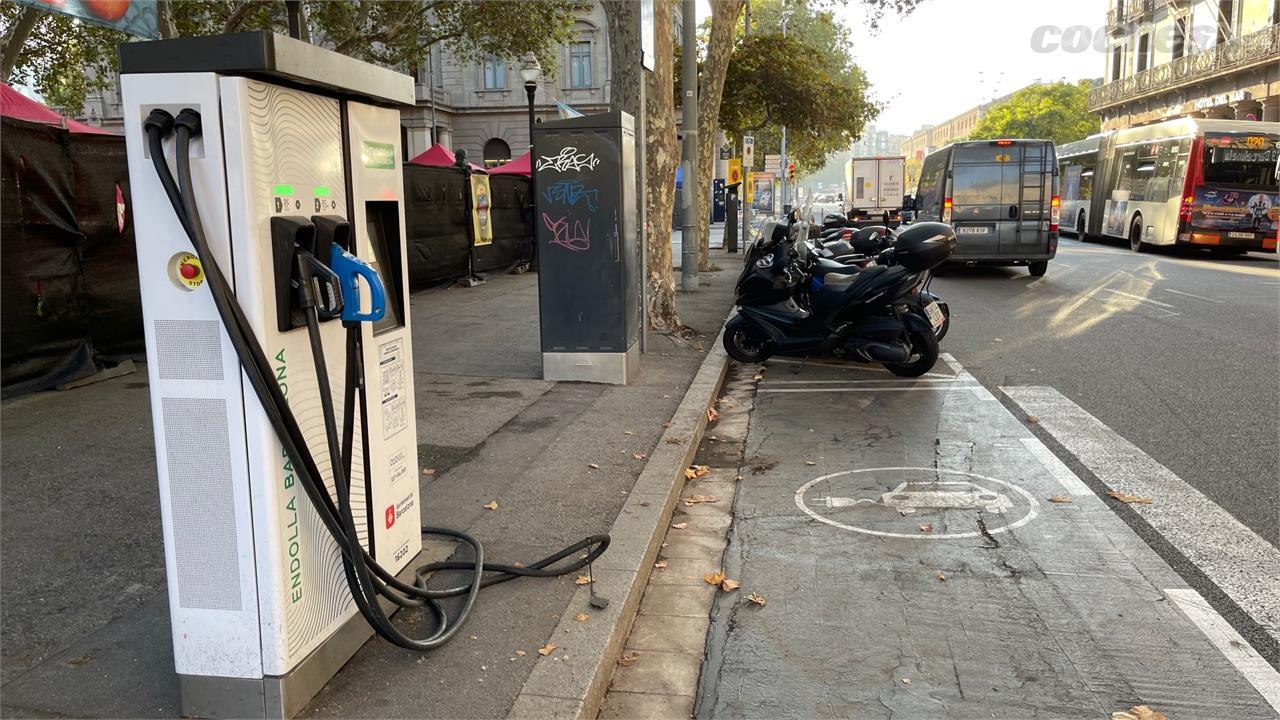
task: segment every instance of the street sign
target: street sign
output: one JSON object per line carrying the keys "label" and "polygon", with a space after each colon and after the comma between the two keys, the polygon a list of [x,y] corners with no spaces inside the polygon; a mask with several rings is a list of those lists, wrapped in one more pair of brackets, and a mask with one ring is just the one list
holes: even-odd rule
{"label": "street sign", "polygon": [[746,181],[743,196],[745,202],[748,207],[753,203],[755,190],[756,177],[756,173],[752,172],[748,172],[746,175]]}
{"label": "street sign", "polygon": [[642,67],[650,71],[654,71],[655,63],[655,49],[654,0],[640,0],[641,43],[641,53]]}
{"label": "street sign", "polygon": [[765,159],[764,170],[777,176],[782,175],[781,160],[781,155],[777,154],[766,154]]}
{"label": "street sign", "polygon": [[741,160],[737,158],[730,158],[728,161],[727,177],[726,184],[731,185],[742,182],[742,167]]}
{"label": "street sign", "polygon": [[748,172],[754,168],[754,136],[743,136],[743,144],[742,165]]}

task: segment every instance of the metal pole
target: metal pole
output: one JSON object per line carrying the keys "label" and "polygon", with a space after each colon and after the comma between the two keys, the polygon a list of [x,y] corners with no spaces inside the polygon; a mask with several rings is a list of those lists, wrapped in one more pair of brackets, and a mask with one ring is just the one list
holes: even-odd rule
{"label": "metal pole", "polygon": [[699,244],[696,235],[698,213],[695,209],[698,178],[696,157],[697,147],[697,122],[696,0],[682,0],[682,78],[683,100],[682,126],[684,137],[683,194],[681,289],[687,293],[698,290],[698,270]]}
{"label": "metal pole", "polygon": [[[787,199],[787,192],[788,188],[787,183],[787,128],[784,123],[781,128],[780,160],[779,171],[779,191],[781,198],[781,206],[784,213],[788,204]],[[792,13],[791,11],[782,12],[781,21],[782,36],[785,38],[787,34],[787,25]]]}
{"label": "metal pole", "polygon": [[436,88],[433,64],[433,45],[428,52],[428,92],[430,101],[431,117],[431,127],[429,135],[430,145],[434,145],[437,141],[437,128],[436,105],[434,96],[435,86]]}
{"label": "metal pole", "polygon": [[[638,205],[638,226],[637,233],[640,245],[641,308],[640,353],[647,353],[648,309],[648,285],[649,279],[647,238],[647,200],[645,195],[648,191],[647,160],[647,140],[646,71],[641,58],[636,58],[639,62],[639,104],[636,121],[636,136],[639,189],[636,200]],[[636,12],[637,22],[641,23],[640,12]]]}
{"label": "metal pole", "polygon": [[532,217],[534,229],[533,248],[533,258],[536,262],[539,258],[537,247],[537,225],[538,221],[537,206],[537,193],[536,186],[537,170],[536,157],[534,153],[535,99],[537,85],[536,81],[526,82],[525,86],[528,102],[528,122],[529,140],[528,147],[530,171],[530,212]]}

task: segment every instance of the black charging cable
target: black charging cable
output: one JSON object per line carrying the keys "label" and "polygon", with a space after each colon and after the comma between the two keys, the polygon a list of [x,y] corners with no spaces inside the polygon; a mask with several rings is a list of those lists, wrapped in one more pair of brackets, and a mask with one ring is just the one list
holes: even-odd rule
{"label": "black charging cable", "polygon": [[[306,495],[342,553],[344,574],[359,612],[379,635],[398,646],[416,650],[433,650],[456,635],[468,616],[481,589],[520,577],[556,577],[588,567],[609,547],[609,535],[592,535],[528,566],[486,563],[481,543],[467,532],[423,525],[422,534],[450,537],[471,547],[474,560],[429,563],[415,569],[413,584],[405,583],[379,564],[360,543],[350,502],[350,485],[353,439],[353,409],[357,392],[363,395],[358,324],[347,324],[347,363],[343,433],[339,435],[320,333],[320,307],[327,306],[314,296],[315,283],[301,282],[299,290],[317,374],[336,501],[330,494],[304,436],[274,376],[270,363],[208,244],[196,205],[189,159],[190,141],[201,134],[200,113],[190,109],[183,109],[176,119],[166,111],[155,109],[143,123],[148,146],[158,178],[203,267],[215,305],[244,373],[292,464]],[[423,607],[435,617],[435,632],[424,638],[412,638],[398,629],[378,602],[380,596],[401,607]],[[454,587],[432,589],[427,586],[432,573],[448,570],[470,571],[470,581]],[[172,132],[175,138],[177,180],[170,170],[164,154],[164,138]],[[439,600],[462,596],[462,607],[451,618]],[[584,554],[561,566],[555,565],[585,550]]]}

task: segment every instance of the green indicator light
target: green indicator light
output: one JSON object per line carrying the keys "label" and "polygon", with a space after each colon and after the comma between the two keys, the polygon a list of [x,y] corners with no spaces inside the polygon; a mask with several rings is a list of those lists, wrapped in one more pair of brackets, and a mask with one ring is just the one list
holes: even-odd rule
{"label": "green indicator light", "polygon": [[289,184],[277,184],[273,186],[273,195],[293,196],[294,192],[294,187]]}
{"label": "green indicator light", "polygon": [[317,197],[328,197],[331,192],[330,188],[325,186],[315,186],[313,189],[314,195]]}

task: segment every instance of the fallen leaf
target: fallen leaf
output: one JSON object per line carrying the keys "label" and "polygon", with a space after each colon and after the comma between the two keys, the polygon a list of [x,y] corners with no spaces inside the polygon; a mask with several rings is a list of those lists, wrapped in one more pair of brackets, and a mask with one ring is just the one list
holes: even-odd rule
{"label": "fallen leaf", "polygon": [[654,564],[654,569],[664,569],[668,567],[668,561],[659,561]]}
{"label": "fallen leaf", "polygon": [[627,430],[625,430],[624,433],[626,435],[635,435],[635,433],[631,431]]}
{"label": "fallen leaf", "polygon": [[591,463],[587,466],[592,469],[598,469],[601,467],[597,464],[595,463]]}
{"label": "fallen leaf", "polygon": [[696,472],[690,468],[686,468],[684,471],[684,475],[686,480],[691,480],[696,479]]}
{"label": "fallen leaf", "polygon": [[624,653],[619,659],[618,663],[623,666],[632,666],[639,658],[638,654],[634,653]]}
{"label": "fallen leaf", "polygon": [[512,563],[514,567],[522,568],[525,567],[524,563],[520,561],[516,561]]}
{"label": "fallen leaf", "polygon": [[1111,716],[1111,720],[1169,720],[1167,715],[1161,712],[1155,710],[1146,705],[1133,706],[1127,711],[1112,712]]}
{"label": "fallen leaf", "polygon": [[634,453],[632,457],[636,460],[643,460],[647,457],[645,454],[641,453]]}
{"label": "fallen leaf", "polygon": [[423,476],[431,476],[435,475],[436,471],[434,468],[424,468],[422,472]]}
{"label": "fallen leaf", "polygon": [[721,570],[717,570],[713,572],[704,573],[703,577],[705,582],[712,585],[720,585],[726,578],[725,573]]}
{"label": "fallen leaf", "polygon": [[732,592],[740,587],[740,581],[725,578],[720,584],[721,590],[725,592]]}
{"label": "fallen leaf", "polygon": [[642,501],[638,504],[643,507],[649,507],[651,503],[648,501]]}
{"label": "fallen leaf", "polygon": [[705,465],[694,465],[690,468],[694,471],[694,477],[699,478],[703,477],[709,474],[710,470],[709,466]]}
{"label": "fallen leaf", "polygon": [[549,642],[541,647],[536,651],[543,656],[547,656],[551,654],[558,646],[553,642]]}
{"label": "fallen leaf", "polygon": [[734,477],[735,482],[744,480],[744,478],[742,475],[738,475]]}
{"label": "fallen leaf", "polygon": [[718,417],[718,411],[713,408],[708,407],[707,412],[707,418],[708,422],[715,422]]}
{"label": "fallen leaf", "polygon": [[927,523],[919,525],[920,532],[928,534],[933,532],[934,528],[933,523]]}
{"label": "fallen leaf", "polygon": [[704,503],[716,502],[719,498],[717,496],[709,495],[703,495],[695,494],[690,498],[686,498],[683,502],[685,506],[691,506]]}
{"label": "fallen leaf", "polygon": [[940,571],[937,575],[939,581],[944,582],[946,582],[946,577],[944,573]]}
{"label": "fallen leaf", "polygon": [[747,597],[748,602],[760,607],[767,605],[767,600],[762,596],[755,593],[750,593]]}
{"label": "fallen leaf", "polygon": [[574,620],[580,622],[586,622],[589,618],[588,614],[583,613],[579,613],[575,615]]}
{"label": "fallen leaf", "polygon": [[1031,424],[1035,424],[1039,422],[1038,416],[1034,415],[1028,415],[1026,419],[1027,423]]}
{"label": "fallen leaf", "polygon": [[518,657],[522,657],[526,655],[526,651],[522,650],[516,650],[514,654]]}
{"label": "fallen leaf", "polygon": [[672,528],[680,530],[684,529],[688,527],[688,522],[682,522],[676,523],[671,525]]}
{"label": "fallen leaf", "polygon": [[903,684],[907,684],[908,686],[912,682],[910,678],[902,678],[902,680]]}
{"label": "fallen leaf", "polygon": [[489,510],[496,510],[498,507],[498,501],[494,500],[482,506],[485,508]]}
{"label": "fallen leaf", "polygon": [[753,380],[758,382],[759,381],[763,380],[763,375],[761,374],[756,374],[753,379]]}
{"label": "fallen leaf", "polygon": [[666,440],[667,444],[679,445],[683,444],[683,439],[679,437],[671,437]]}
{"label": "fallen leaf", "polygon": [[1153,504],[1153,499],[1147,496],[1135,495],[1116,490],[1112,490],[1108,492],[1108,496],[1120,502],[1134,504]]}
{"label": "fallen leaf", "polygon": [[592,583],[593,579],[585,575],[579,575],[575,580],[575,585],[587,585]]}
{"label": "fallen leaf", "polygon": [[1073,502],[1072,498],[1068,495],[1056,495],[1048,498],[1048,501],[1054,503],[1071,503]]}
{"label": "fallen leaf", "polygon": [[805,460],[807,461],[804,461],[806,466],[815,466],[817,462]]}

